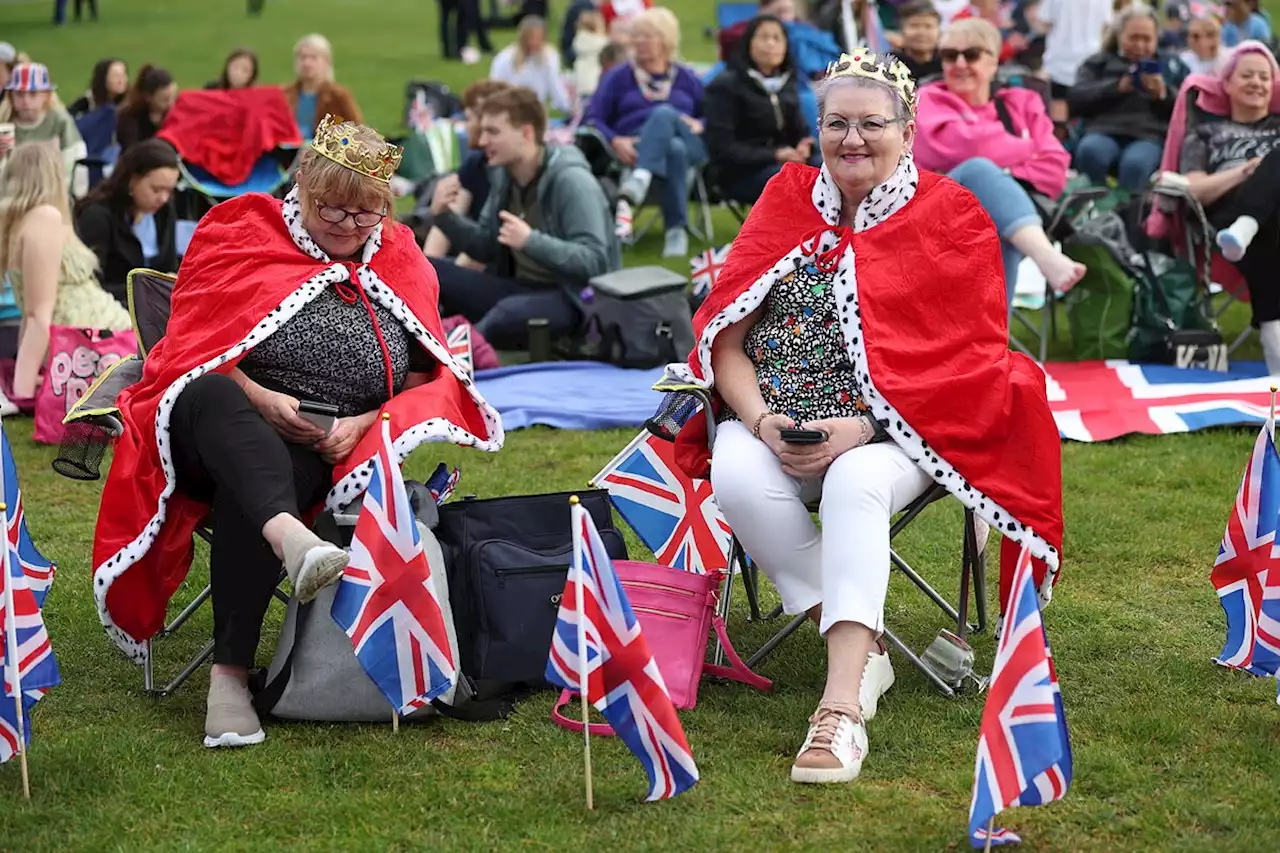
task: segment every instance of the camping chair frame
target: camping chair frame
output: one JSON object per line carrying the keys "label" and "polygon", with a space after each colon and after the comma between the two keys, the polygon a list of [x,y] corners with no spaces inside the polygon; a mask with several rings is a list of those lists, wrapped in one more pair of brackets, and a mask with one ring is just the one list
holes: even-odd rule
{"label": "camping chair frame", "polygon": [[[587,159],[597,179],[610,179],[619,185],[626,169],[600,133],[592,127],[579,127],[575,134],[575,143]],[[712,220],[712,202],[705,176],[706,163],[689,168],[690,201],[697,205],[697,215],[688,219],[685,227],[694,238],[710,243],[714,240],[714,228]],[[653,181],[645,199],[633,212],[632,234],[622,240],[623,246],[634,246],[651,230],[660,217],[659,204],[661,188],[661,179]]]}
{"label": "camping chair frame", "polygon": [[[969,634],[985,632],[988,623],[986,573],[986,557],[978,548],[974,513],[966,507],[964,515],[964,530],[958,604],[953,605],[891,547],[890,556],[892,565],[955,623],[956,633],[963,641]],[[771,620],[783,614],[780,606],[763,618],[759,606],[759,569],[746,554],[737,537],[732,536],[718,612],[727,622],[732,604],[734,575],[740,575],[750,611],[750,621]],[[961,688],[944,680],[920,656],[886,626],[883,633],[884,639],[925,675],[938,690],[948,697],[955,697]],[[946,488],[936,483],[908,505],[890,527],[890,542],[929,505],[947,496]],[[808,620],[808,615],[800,614],[795,617],[748,658],[747,665],[754,668]],[[705,389],[683,387],[679,390],[696,399],[706,420],[709,445],[714,445],[716,425],[709,393]],[[723,650],[718,641],[715,650],[715,663],[722,663]],[[971,606],[976,620],[969,622]],[[978,679],[979,687],[985,687],[985,680]],[[816,511],[816,506],[809,506],[810,513]],[[660,432],[654,432],[661,437],[670,438]]]}

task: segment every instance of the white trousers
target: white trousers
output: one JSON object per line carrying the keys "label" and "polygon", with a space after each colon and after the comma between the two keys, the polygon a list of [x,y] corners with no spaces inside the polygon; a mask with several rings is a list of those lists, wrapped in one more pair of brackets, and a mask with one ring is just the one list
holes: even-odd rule
{"label": "white trousers", "polygon": [[[727,421],[717,428],[710,477],[716,501],[745,550],[773,582],[780,595],[786,614],[800,614],[822,603],[820,630],[823,634],[834,624],[846,621],[860,623],[880,634],[883,630],[883,612],[890,571],[890,520],[927,489],[932,481],[895,443],[885,442],[858,447],[836,458],[823,477],[804,481],[785,474],[777,456],[740,421]],[[820,500],[820,532],[805,505]]]}

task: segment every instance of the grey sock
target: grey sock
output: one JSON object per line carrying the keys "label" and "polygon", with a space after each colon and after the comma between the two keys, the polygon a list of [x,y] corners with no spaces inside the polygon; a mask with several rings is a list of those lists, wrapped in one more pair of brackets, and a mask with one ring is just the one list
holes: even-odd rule
{"label": "grey sock", "polygon": [[284,565],[292,583],[297,583],[297,574],[303,565],[307,553],[313,548],[325,544],[324,540],[305,527],[299,526],[285,536],[282,545]]}

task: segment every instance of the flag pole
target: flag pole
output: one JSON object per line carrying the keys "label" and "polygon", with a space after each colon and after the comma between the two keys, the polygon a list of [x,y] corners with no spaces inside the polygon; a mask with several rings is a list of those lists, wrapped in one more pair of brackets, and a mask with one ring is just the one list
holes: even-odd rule
{"label": "flag pole", "polygon": [[400,716],[399,711],[393,710],[392,723],[393,730],[393,734],[398,734],[399,728],[399,722]]}
{"label": "flag pole", "polygon": [[1273,385],[1270,388],[1270,409],[1269,407],[1270,419],[1269,421],[1272,425],[1272,438],[1274,441],[1274,426],[1276,410],[1277,392],[1277,386]]}
{"label": "flag pole", "polygon": [[[17,732],[17,749],[20,766],[24,800],[31,800],[29,774],[25,744],[26,738],[17,644],[16,621],[13,593],[13,580],[10,573],[9,558],[9,549],[6,541],[0,544],[4,554],[0,556],[0,569],[3,573],[5,597],[6,626],[5,624],[6,644],[5,657],[6,665],[12,669],[13,675],[11,680],[14,692]],[[0,499],[0,530],[7,533],[8,525],[6,504]]]}
{"label": "flag pole", "polygon": [[984,853],[989,853],[992,846],[992,838],[994,819],[994,814],[988,821],[986,829],[987,829],[986,841],[985,842]]}
{"label": "flag pole", "polygon": [[592,766],[590,750],[589,723],[588,676],[587,677],[583,579],[581,549],[584,545],[581,540],[580,527],[575,510],[580,511],[580,500],[575,494],[570,499],[573,530],[574,556],[575,607],[577,612],[578,666],[579,687],[584,739],[584,772],[586,807],[589,811],[594,809]]}

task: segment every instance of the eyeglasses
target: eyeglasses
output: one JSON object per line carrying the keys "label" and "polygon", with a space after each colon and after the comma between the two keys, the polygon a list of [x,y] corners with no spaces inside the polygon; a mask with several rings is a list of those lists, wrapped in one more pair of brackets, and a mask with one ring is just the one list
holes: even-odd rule
{"label": "eyeglasses", "polygon": [[386,214],[364,210],[350,211],[339,206],[324,204],[316,202],[316,208],[321,219],[332,224],[339,224],[349,217],[353,219],[356,226],[361,227],[373,227],[377,225],[384,219]]}
{"label": "eyeglasses", "polygon": [[875,142],[882,138],[888,127],[901,121],[880,116],[867,116],[855,122],[850,122],[842,118],[836,117],[827,118],[823,123],[821,129],[824,136],[831,140],[839,139],[841,143],[846,139],[850,129],[856,129],[858,136],[865,142]]}
{"label": "eyeglasses", "polygon": [[973,64],[977,62],[985,55],[989,53],[985,48],[979,47],[970,47],[963,50],[952,48],[941,48],[939,51],[939,56],[942,62],[950,64],[956,62],[962,55],[967,64]]}

